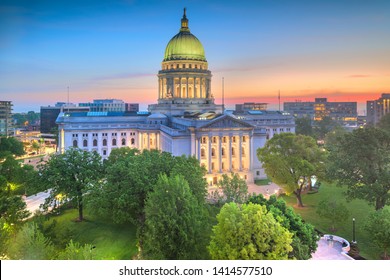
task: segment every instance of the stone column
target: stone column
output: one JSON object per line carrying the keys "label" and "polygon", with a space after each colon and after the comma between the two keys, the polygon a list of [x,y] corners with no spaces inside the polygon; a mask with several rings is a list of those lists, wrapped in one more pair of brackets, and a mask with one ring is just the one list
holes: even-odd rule
{"label": "stone column", "polygon": [[212,138],[209,134],[208,139],[208,173],[211,173],[212,172],[211,165],[212,160],[211,145],[211,140]]}
{"label": "stone column", "polygon": [[201,159],[201,138],[197,138],[197,158],[199,161],[200,163]]}
{"label": "stone column", "polygon": [[201,99],[202,98],[202,94],[203,84],[203,79],[205,78],[200,78],[200,92],[199,90],[200,94]]}
{"label": "stone column", "polygon": [[189,90],[188,89],[188,79],[190,78],[186,77],[186,98],[189,98],[188,94]]}
{"label": "stone column", "polygon": [[229,171],[232,171],[232,138],[229,134],[229,137],[226,138],[229,140],[229,147],[228,151],[229,150],[227,154],[229,155]]}
{"label": "stone column", "polygon": [[249,170],[252,170],[253,164],[253,159],[254,155],[252,155],[253,147],[253,137],[251,134],[249,137]]}
{"label": "stone column", "polygon": [[182,78],[180,75],[179,80],[179,91],[178,95],[180,95],[177,97],[182,98]]}
{"label": "stone column", "polygon": [[239,139],[238,143],[239,145],[239,154],[238,158],[239,162],[239,170],[242,171],[242,135],[241,133],[238,137]]}
{"label": "stone column", "polygon": [[218,149],[219,157],[218,155],[219,163],[219,173],[222,173],[222,136],[220,135],[218,139],[219,140],[218,143]]}
{"label": "stone column", "polygon": [[197,142],[196,144],[195,133],[193,129],[191,131],[191,156],[195,156],[196,154],[196,146]]}

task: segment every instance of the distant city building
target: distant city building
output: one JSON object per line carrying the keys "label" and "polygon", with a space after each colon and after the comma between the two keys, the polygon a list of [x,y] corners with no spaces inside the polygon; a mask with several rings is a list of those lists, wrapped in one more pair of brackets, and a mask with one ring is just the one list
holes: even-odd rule
{"label": "distant city building", "polygon": [[126,104],[123,100],[117,99],[96,99],[92,101],[94,102],[79,103],[79,107],[88,107],[90,108],[90,112],[125,112],[126,110]]}
{"label": "distant city building", "polygon": [[372,125],[376,125],[384,115],[390,113],[390,93],[383,93],[379,99],[371,101],[367,101],[367,124]]}
{"label": "distant city building", "polygon": [[256,110],[267,110],[267,103],[261,103],[247,102],[243,104],[236,104],[235,107],[235,111],[239,113]]}
{"label": "distant city building", "polygon": [[68,112],[87,112],[89,111],[89,107],[78,107],[77,105],[70,103],[61,102],[57,102],[54,106],[41,106],[40,111],[40,129],[41,133],[52,133],[57,130],[57,127],[56,120],[61,111]]}
{"label": "distant city building", "polygon": [[139,110],[139,104],[137,103],[125,103],[125,112],[138,112]]}
{"label": "distant city building", "polygon": [[13,105],[11,101],[0,101],[0,136],[9,136],[13,135],[13,126],[12,111],[12,107]]}
{"label": "distant city building", "polygon": [[166,47],[161,69],[158,73],[158,94],[157,104],[150,104],[147,112],[133,112],[95,111],[79,113],[62,112],[56,120],[59,127],[59,151],[62,152],[71,147],[76,147],[88,151],[97,151],[105,160],[113,150],[122,147],[136,148],[140,150],[148,149],[156,149],[170,153],[175,156],[195,156],[207,171],[206,178],[209,185],[217,184],[223,174],[237,173],[248,182],[267,177],[257,156],[257,149],[264,146],[267,139],[277,133],[288,132],[295,133],[295,125],[293,116],[286,112],[257,110],[263,107],[249,107],[254,110],[223,112],[222,105],[215,104],[211,89],[211,75],[202,44],[190,31],[188,27],[188,20],[184,11],[179,33],[170,40]]}
{"label": "distant city building", "polygon": [[299,101],[295,102],[284,102],[284,111],[288,112],[297,118],[308,117],[312,120],[317,121],[321,120],[327,116],[336,121],[342,125],[353,126],[357,126],[357,102],[328,102],[326,98],[315,98],[315,102],[303,102]]}

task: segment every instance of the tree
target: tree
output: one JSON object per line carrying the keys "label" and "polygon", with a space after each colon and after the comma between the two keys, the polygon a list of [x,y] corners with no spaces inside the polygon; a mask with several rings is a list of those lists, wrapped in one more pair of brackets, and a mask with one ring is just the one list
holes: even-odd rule
{"label": "tree", "polygon": [[13,137],[0,137],[0,158],[4,158],[8,155],[22,156],[21,155],[25,154],[23,144]]}
{"label": "tree", "polygon": [[368,128],[358,129],[350,133],[345,134],[329,153],[327,164],[327,177],[332,178],[340,184],[347,186],[346,196],[348,200],[357,199],[363,199],[374,205],[376,210],[382,209],[385,205],[389,203],[390,192],[390,135],[381,129],[373,127]]}
{"label": "tree", "polygon": [[378,124],[378,127],[381,128],[386,131],[390,133],[390,115],[388,112],[387,114],[383,116],[380,120]]}
{"label": "tree", "polygon": [[14,239],[10,243],[8,251],[9,257],[12,259],[37,260],[49,260],[54,259],[55,255],[55,250],[53,245],[50,239],[46,238],[38,228],[35,223],[26,223],[17,233]]}
{"label": "tree", "polygon": [[188,183],[190,189],[193,194],[201,204],[205,203],[205,199],[207,195],[208,188],[207,183],[205,176],[207,171],[206,171],[205,167],[200,165],[198,160],[192,156],[188,157],[184,155],[173,158],[173,164],[172,169],[170,172],[170,176],[177,175],[182,175]]}
{"label": "tree", "polygon": [[379,247],[383,250],[383,259],[389,259],[388,250],[390,247],[390,210],[385,208],[380,210],[376,211],[370,215],[364,227],[370,234],[371,240],[373,242]]}
{"label": "tree", "polygon": [[41,182],[51,190],[49,198],[45,202],[46,207],[53,205],[55,203],[57,195],[65,195],[68,200],[76,205],[77,205],[79,215],[78,220],[83,221],[83,197],[91,186],[95,186],[99,184],[99,182],[103,175],[103,168],[100,155],[95,152],[82,151],[71,147],[62,154],[58,154],[51,156],[47,163],[40,165],[39,168],[41,176]]}
{"label": "tree", "polygon": [[310,117],[304,117],[300,118],[296,118],[295,121],[296,126],[295,130],[296,134],[306,135],[309,136],[313,136],[313,134],[312,121]]}
{"label": "tree", "polygon": [[217,260],[252,260],[256,259],[271,260],[278,260],[287,259],[289,254],[292,250],[291,244],[292,240],[292,234],[278,223],[270,212],[267,212],[266,207],[250,203],[239,206],[233,202],[224,205],[217,216],[218,224],[214,226],[210,244],[208,248],[212,259]]}
{"label": "tree", "polygon": [[249,196],[248,193],[248,187],[245,180],[241,178],[238,173],[232,173],[231,175],[223,174],[221,179],[218,183],[219,190],[215,192],[216,199],[220,202],[226,203],[233,202],[240,204],[246,202]]}
{"label": "tree", "polygon": [[204,204],[207,191],[207,185],[204,178],[205,170],[194,157],[174,157],[169,153],[156,150],[144,150],[141,152],[137,149],[121,148],[113,151],[105,162],[106,172],[106,179],[103,187],[93,187],[88,194],[88,200],[89,206],[97,211],[101,215],[110,217],[116,223],[125,223],[130,222],[137,226],[137,234],[139,241],[139,246],[143,248],[143,233],[145,222],[145,203],[149,194],[154,190],[160,174],[166,174],[167,176],[182,175],[188,183],[192,193],[197,199],[199,203]]}
{"label": "tree", "polygon": [[31,147],[32,149],[36,151],[36,154],[39,154],[39,151],[41,146],[39,142],[35,141],[33,141]]}
{"label": "tree", "polygon": [[139,245],[142,249],[143,243],[143,233],[145,221],[145,203],[149,192],[153,191],[158,179],[159,174],[168,174],[172,166],[173,158],[171,154],[166,152],[161,152],[157,150],[144,150],[141,152],[135,149],[124,149],[120,148],[112,152],[105,164],[106,174],[106,179],[103,186],[93,186],[88,194],[88,202],[90,207],[96,210],[98,214],[109,217],[116,223],[124,223],[129,222],[137,226],[137,233],[139,240]]}
{"label": "tree", "polygon": [[19,224],[22,220],[28,217],[30,213],[26,208],[26,204],[19,195],[15,195],[12,191],[10,185],[4,177],[0,175],[0,217],[3,221],[9,225],[15,224]]}
{"label": "tree", "polygon": [[73,242],[73,240],[71,239],[64,250],[60,252],[57,259],[62,260],[91,260],[95,259],[95,255],[94,252],[95,246],[88,244],[81,245],[77,242]]}
{"label": "tree", "polygon": [[290,133],[282,133],[275,136],[266,143],[264,147],[257,150],[257,155],[259,159],[263,164],[266,174],[288,194],[294,194],[297,199],[297,203],[298,207],[304,207],[301,196],[302,193],[310,183],[310,179],[314,174],[318,178],[323,178],[325,156],[324,152],[320,150],[313,138],[303,135],[297,135]]}
{"label": "tree", "polygon": [[206,243],[208,238],[205,235],[207,227],[207,211],[203,204],[200,204],[197,199],[192,193],[187,182],[182,175],[177,175],[169,177],[163,173],[159,178],[153,192],[149,193],[145,208],[146,223],[145,232],[145,248],[142,256],[151,259],[167,259],[171,260],[188,259],[201,259],[207,257]]}
{"label": "tree", "polygon": [[322,140],[326,137],[324,136],[338,127],[340,127],[340,125],[334,120],[330,117],[329,116],[325,116],[320,120],[315,122],[314,131],[315,134],[317,139]]}
{"label": "tree", "polygon": [[306,223],[302,220],[301,216],[295,213],[292,207],[288,207],[286,203],[283,199],[279,199],[273,194],[269,199],[265,199],[263,195],[260,194],[255,196],[251,196],[248,202],[266,206],[268,211],[272,213],[274,217],[279,223],[293,234],[293,240],[291,244],[293,248],[292,252],[289,253],[289,259],[294,259],[305,260],[310,259],[312,254],[316,251],[317,247],[318,236],[313,225]]}
{"label": "tree", "polygon": [[337,231],[336,225],[341,224],[343,224],[350,214],[346,206],[341,202],[339,202],[333,199],[334,200],[322,200],[318,203],[316,213],[321,217],[326,219],[330,221],[331,227],[330,226],[330,231],[334,233]]}

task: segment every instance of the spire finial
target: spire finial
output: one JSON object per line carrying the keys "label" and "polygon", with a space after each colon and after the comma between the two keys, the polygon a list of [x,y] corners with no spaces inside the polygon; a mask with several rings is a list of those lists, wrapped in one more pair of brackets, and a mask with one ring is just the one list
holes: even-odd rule
{"label": "spire finial", "polygon": [[183,18],[181,20],[181,30],[179,31],[189,31],[188,24],[188,20],[186,16],[186,8],[184,8]]}

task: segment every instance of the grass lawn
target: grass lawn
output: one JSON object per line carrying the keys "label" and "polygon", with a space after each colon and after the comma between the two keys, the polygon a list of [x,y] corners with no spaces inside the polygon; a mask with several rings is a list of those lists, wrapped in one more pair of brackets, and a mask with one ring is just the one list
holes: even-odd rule
{"label": "grass lawn", "polygon": [[85,214],[85,221],[81,222],[77,222],[75,221],[78,215],[77,209],[63,211],[59,216],[54,216],[45,224],[49,224],[53,220],[57,220],[55,232],[65,237],[68,242],[71,239],[76,242],[83,244],[89,243],[97,247],[94,249],[95,259],[104,260],[122,260],[131,259],[137,253],[136,240],[136,228],[132,225],[118,225],[94,217],[87,212]]}
{"label": "grass lawn", "polygon": [[307,194],[303,196],[303,200],[304,208],[300,208],[296,207],[296,198],[292,196],[282,196],[289,206],[293,206],[296,213],[300,214],[305,221],[314,225],[316,229],[324,233],[329,233],[330,222],[318,216],[316,212],[316,206],[321,199],[335,198],[339,201],[343,201],[348,209],[351,216],[345,221],[344,225],[340,226],[335,234],[344,238],[352,242],[353,234],[352,218],[356,218],[356,239],[360,252],[361,256],[367,259],[380,259],[381,250],[376,247],[370,241],[370,235],[367,231],[363,229],[363,225],[371,213],[375,211],[374,206],[368,204],[362,200],[354,200],[350,202],[347,202],[343,193],[347,189],[330,184],[323,183],[318,193],[312,194]]}

